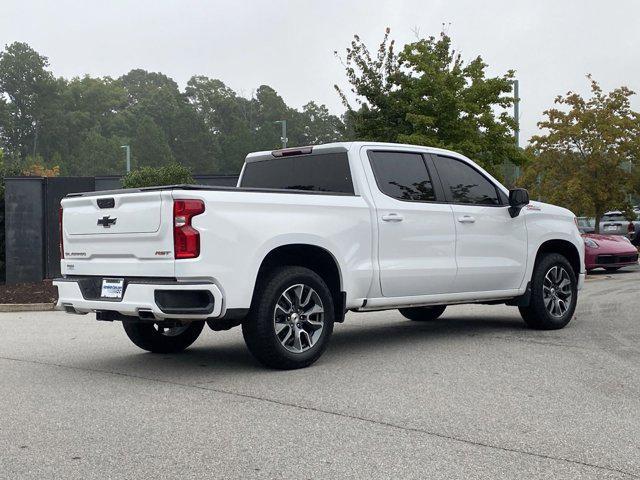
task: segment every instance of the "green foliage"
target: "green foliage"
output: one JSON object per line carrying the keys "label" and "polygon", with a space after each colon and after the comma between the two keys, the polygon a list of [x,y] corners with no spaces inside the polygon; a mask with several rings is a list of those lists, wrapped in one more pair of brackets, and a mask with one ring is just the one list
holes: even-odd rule
{"label": "green foliage", "polygon": [[[0,201],[4,201],[5,181],[5,177],[18,176],[22,174],[20,165],[16,162],[9,158],[5,155],[2,149],[0,149]],[[0,211],[4,213],[3,207]],[[1,232],[4,232],[3,228]]]}
{"label": "green foliage", "polygon": [[59,86],[51,73],[47,71],[48,61],[46,57],[40,55],[24,43],[16,42],[6,47],[0,54],[0,98],[3,97],[0,118],[0,140],[9,153],[16,153],[21,159],[29,153],[33,154],[38,142],[38,132],[47,126],[54,123],[56,108],[56,97]]}
{"label": "green foliage", "polygon": [[312,101],[303,106],[300,124],[305,126],[302,133],[303,137],[301,144],[307,145],[311,145],[335,142],[347,137],[345,124],[335,115],[331,115],[325,105],[319,105]]}
{"label": "green foliage", "polygon": [[498,173],[504,161],[521,165],[526,158],[515,145],[514,132],[517,124],[506,110],[513,105],[512,89],[514,72],[510,71],[499,77],[486,77],[486,63],[478,56],[467,64],[452,47],[450,37],[443,33],[438,37],[430,37],[408,44],[398,53],[387,29],[383,39],[376,51],[372,53],[356,34],[343,62],[352,93],[356,94],[356,107],[351,106],[345,93],[339,87],[335,87],[342,99],[357,138],[367,140],[407,143],[452,149],[471,157],[492,173]]}
{"label": "green foliage", "polygon": [[[116,175],[121,174],[125,171],[126,165],[125,156],[121,146],[126,143],[127,139],[115,136],[104,136],[100,131],[100,127],[95,127],[81,133],[79,138],[75,139],[74,153],[70,158],[74,161],[68,161],[63,163],[59,157],[57,164],[61,164],[64,168],[64,174],[69,175]],[[56,155],[54,155],[52,163],[55,162]]]}
{"label": "green foliage", "polygon": [[176,163],[172,163],[161,167],[156,167],[144,166],[128,173],[123,179],[123,188],[133,188],[181,184],[191,184],[195,183],[190,170],[186,167]]}
{"label": "green foliage", "polygon": [[201,76],[194,76],[189,80],[185,93],[198,116],[204,123],[214,142],[216,154],[222,172],[238,172],[247,153],[251,151],[270,150],[281,147],[281,126],[275,122],[283,119],[287,120],[287,135],[290,146],[315,144],[342,140],[346,137],[344,123],[336,116],[330,114],[325,106],[310,101],[301,111],[288,107],[282,98],[270,86],[261,85],[250,99],[239,96],[221,81]]}
{"label": "green foliage", "polygon": [[566,207],[578,215],[596,217],[596,229],[603,213],[612,208],[630,212],[629,197],[637,181],[640,156],[640,114],[631,109],[630,97],[635,93],[626,87],[621,87],[605,94],[598,83],[589,76],[591,87],[591,97],[586,99],[574,92],[555,98],[555,104],[562,108],[552,108],[544,112],[547,118],[537,124],[546,133],[532,137],[530,151],[535,158],[525,170],[522,181],[531,191],[532,195]]}
{"label": "green foliage", "polygon": [[13,43],[0,53],[0,145],[9,156],[24,164],[28,155],[42,158],[42,168],[51,168],[59,164],[62,175],[89,175],[122,174],[125,169],[125,154],[122,145],[130,145],[133,167],[154,167],[178,163],[200,173],[237,173],[247,153],[254,150],[271,150],[281,146],[280,127],[275,120],[287,119],[289,142],[291,146],[343,139],[345,129],[341,120],[328,112],[325,106],[310,102],[300,111],[288,106],[275,90],[263,84],[249,99],[238,95],[218,80],[195,75],[182,93],[174,80],[161,73],[135,69],[117,79],[86,77],[56,80],[48,69],[48,60],[23,43]]}
{"label": "green foliage", "polygon": [[159,126],[150,116],[144,116],[139,119],[134,138],[131,144],[131,148],[134,153],[133,160],[133,164],[140,167],[149,166],[164,165],[174,163],[173,155],[163,131]]}

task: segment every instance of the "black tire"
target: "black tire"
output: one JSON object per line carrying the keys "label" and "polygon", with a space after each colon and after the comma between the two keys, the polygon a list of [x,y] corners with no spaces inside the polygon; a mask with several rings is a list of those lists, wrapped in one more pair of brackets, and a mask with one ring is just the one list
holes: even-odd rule
{"label": "black tire", "polygon": [[[530,328],[546,330],[560,329],[566,326],[572,318],[575,311],[578,296],[576,275],[568,260],[562,255],[554,253],[543,254],[535,266],[531,282],[531,297],[529,306],[519,308],[522,318]],[[570,283],[568,290],[571,294],[569,301],[562,300],[561,293],[556,293],[558,301],[566,305],[566,309],[561,315],[559,309],[553,315],[546,306],[545,295],[543,285],[546,277],[554,267],[564,270],[567,274]],[[562,292],[554,286],[553,292]],[[550,305],[556,302],[552,299],[547,303]]]}
{"label": "black tire", "polygon": [[[273,270],[258,286],[250,310],[242,325],[243,337],[250,352],[259,362],[268,367],[278,369],[294,369],[306,367],[315,362],[327,348],[333,329],[335,316],[333,298],[331,292],[322,278],[313,271],[303,267],[287,266]],[[323,310],[322,329],[312,345],[308,334],[306,345],[301,345],[302,340],[299,340],[300,352],[289,351],[295,346],[286,347],[284,343],[286,339],[278,337],[276,333],[276,305],[281,302],[284,294],[296,285],[303,285],[314,290],[319,298]],[[291,334],[295,336],[293,323],[289,324],[291,315],[283,314],[285,320],[278,324],[288,324],[279,332],[284,338]],[[297,327],[311,328],[306,322],[311,318],[310,314],[308,319],[296,323]],[[297,338],[303,338],[299,334]]]}
{"label": "black tire", "polygon": [[444,312],[446,308],[446,305],[439,305],[435,306],[418,307],[408,308],[402,308],[398,311],[406,318],[413,321],[433,321],[439,318]]}
{"label": "black tire", "polygon": [[605,267],[605,271],[611,273],[618,271],[621,267]]}
{"label": "black tire", "polygon": [[155,353],[174,353],[183,351],[191,345],[198,337],[202,331],[204,326],[205,321],[195,321],[184,325],[183,330],[176,334],[170,335],[170,328],[166,334],[160,332],[158,325],[151,322],[123,322],[123,326],[126,333],[129,338],[135,345],[144,350]]}

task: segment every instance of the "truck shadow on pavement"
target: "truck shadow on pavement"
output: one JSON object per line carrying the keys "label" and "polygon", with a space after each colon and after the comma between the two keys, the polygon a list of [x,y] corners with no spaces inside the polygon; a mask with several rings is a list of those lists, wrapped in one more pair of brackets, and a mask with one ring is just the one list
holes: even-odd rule
{"label": "truck shadow on pavement", "polygon": [[[324,365],[343,362],[345,358],[355,355],[363,357],[380,355],[380,349],[384,348],[386,352],[404,349],[418,351],[438,343],[454,341],[458,343],[468,341],[477,342],[478,337],[516,338],[531,335],[538,338],[540,332],[527,330],[519,318],[474,317],[474,318],[450,316],[431,322],[414,322],[402,319],[375,319],[369,324],[349,325],[349,318],[345,323],[336,325],[329,347],[319,362]],[[208,373],[229,373],[267,371],[256,362],[245,347],[240,330],[239,327],[228,333],[223,344],[210,336],[216,333],[204,331],[198,342],[184,352],[177,354],[153,354],[132,349],[132,354],[124,356],[115,352],[111,356],[93,360],[86,368],[105,370],[117,372],[130,371],[141,375],[162,373],[179,374],[188,383],[191,377],[198,377],[205,368]],[[544,332],[547,338],[550,332]]]}
{"label": "truck shadow on pavement", "polygon": [[370,325],[355,325],[341,332],[341,324],[336,327],[329,350],[338,355],[356,350],[370,350],[373,355],[377,348],[428,346],[433,343],[462,339],[507,332],[521,331],[525,329],[522,321],[518,319],[487,317],[463,318],[452,316],[429,322],[417,322],[401,319],[391,322],[374,322]]}

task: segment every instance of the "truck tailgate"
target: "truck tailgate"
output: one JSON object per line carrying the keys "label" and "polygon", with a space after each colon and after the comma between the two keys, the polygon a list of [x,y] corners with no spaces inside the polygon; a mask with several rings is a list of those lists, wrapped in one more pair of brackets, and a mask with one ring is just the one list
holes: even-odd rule
{"label": "truck tailgate", "polygon": [[63,275],[140,276],[174,277],[172,212],[173,206],[171,191],[150,191],[118,194],[110,192],[104,195],[69,197],[62,200],[63,229],[62,233],[64,257],[61,266]]}
{"label": "truck tailgate", "polygon": [[117,234],[150,233],[157,232],[161,222],[161,209],[162,203],[160,191],[155,191],[96,197],[79,197],[67,203],[64,219],[66,232],[70,235],[106,235]]}

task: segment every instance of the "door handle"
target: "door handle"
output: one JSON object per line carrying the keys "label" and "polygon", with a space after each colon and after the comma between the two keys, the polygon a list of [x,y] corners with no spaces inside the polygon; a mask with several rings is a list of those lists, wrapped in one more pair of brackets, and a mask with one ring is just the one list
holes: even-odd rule
{"label": "door handle", "polygon": [[464,215],[460,217],[458,217],[458,222],[463,223],[475,223],[475,218],[472,216],[468,215]]}
{"label": "door handle", "polygon": [[403,216],[396,213],[388,213],[390,214],[386,214],[381,217],[383,221],[388,222],[400,222],[403,220]]}

